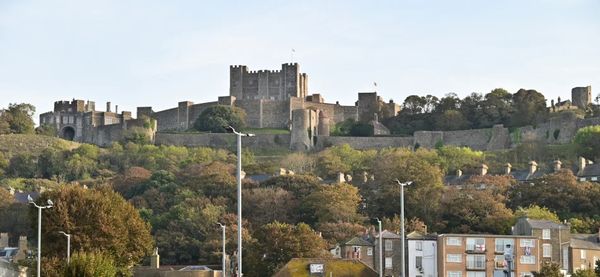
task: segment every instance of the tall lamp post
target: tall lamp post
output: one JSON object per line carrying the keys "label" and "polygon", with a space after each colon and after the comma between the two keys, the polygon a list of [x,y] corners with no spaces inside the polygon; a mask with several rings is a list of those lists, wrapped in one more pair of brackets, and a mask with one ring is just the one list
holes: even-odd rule
{"label": "tall lamp post", "polygon": [[41,268],[41,223],[42,209],[46,209],[51,208],[53,207],[53,203],[49,198],[47,201],[47,205],[43,206],[37,205],[34,201],[33,199],[29,194],[27,198],[29,203],[34,205],[38,210],[38,234],[37,265],[37,275],[35,276],[40,276]]}
{"label": "tall lamp post", "polygon": [[238,262],[237,277],[241,277],[243,275],[242,266],[242,179],[241,175],[242,167],[242,144],[241,139],[243,136],[250,137],[255,136],[254,134],[237,132],[232,126],[227,126],[226,130],[233,133],[237,136],[237,195],[238,201],[237,205],[238,211],[238,247],[237,260]]}
{"label": "tall lamp post", "polygon": [[404,186],[408,186],[408,185],[412,184],[412,181],[405,182],[403,183],[401,182],[397,179],[394,180],[400,185],[401,191],[401,249],[402,268],[401,273],[402,271],[401,277],[405,277],[405,236],[404,217]]}
{"label": "tall lamp post", "polygon": [[59,231],[59,233],[65,235],[67,238],[67,262],[69,265],[70,261],[70,240],[71,234],[68,234],[63,231]]}
{"label": "tall lamp post", "polygon": [[383,277],[383,255],[382,230],[382,223],[380,219],[378,218],[376,218],[376,219],[378,223],[379,239],[379,254],[378,252],[379,258],[379,277]]}
{"label": "tall lamp post", "polygon": [[225,277],[226,277],[226,234],[226,225],[223,224],[219,222],[216,223],[221,227],[222,231],[222,276]]}

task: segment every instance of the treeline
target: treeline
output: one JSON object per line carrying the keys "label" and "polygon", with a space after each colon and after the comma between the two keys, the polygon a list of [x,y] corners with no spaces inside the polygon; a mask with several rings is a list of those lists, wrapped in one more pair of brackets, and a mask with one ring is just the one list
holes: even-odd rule
{"label": "treeline", "polygon": [[[473,93],[461,100],[455,93],[450,93],[441,98],[430,95],[423,96],[411,95],[406,98],[402,105],[402,109],[397,116],[386,118],[383,122],[393,134],[412,135],[415,131],[426,130],[434,130],[438,131],[485,128],[489,128],[496,124],[502,124],[508,127],[519,127],[529,125],[534,125],[546,121],[550,115],[546,103],[544,95],[534,90],[521,89],[513,94],[501,88],[497,88],[486,94]],[[597,111],[591,108],[585,111],[587,116],[598,115]]]}
{"label": "treeline", "polygon": [[[345,145],[330,148],[319,153],[292,153],[274,163],[294,170],[297,174],[273,177],[259,183],[244,179],[243,202],[246,276],[263,276],[274,272],[292,257],[325,257],[329,246],[340,243],[371,228],[373,218],[382,218],[386,229],[398,232],[400,191],[395,179],[414,182],[405,191],[407,230],[425,230],[446,233],[509,233],[516,216],[523,215],[554,220],[569,220],[574,231],[595,232],[600,225],[600,186],[586,182],[579,182],[567,169],[521,185],[509,176],[499,175],[474,176],[464,181],[462,189],[445,186],[443,181],[446,173],[458,169],[468,170],[491,158],[484,153],[460,147],[444,146],[433,150],[419,149],[415,151],[407,149],[357,150]],[[1,187],[31,188],[40,185],[53,188],[53,194],[42,197],[64,197],[76,183],[114,198],[107,189],[115,191],[137,209],[141,218],[151,225],[150,232],[165,264],[220,264],[220,233],[215,222],[227,224],[227,249],[236,249],[236,201],[235,156],[223,150],[145,145],[126,143],[103,149],[90,145],[82,145],[74,149],[47,149],[38,155],[19,154],[9,157],[7,176],[0,180]],[[272,166],[254,161],[251,154],[245,152],[247,174],[273,171]],[[9,207],[0,207],[1,218],[27,215],[27,205],[14,203]],[[31,224],[2,225],[3,231],[31,233]],[[72,214],[69,223],[91,225],[94,217]],[[340,172],[353,177],[345,183],[329,183]],[[56,246],[56,251],[44,255],[62,257],[64,249]],[[75,243],[74,247],[86,247],[91,251],[94,246]],[[7,197],[6,189],[0,189],[0,196]],[[76,196],[86,192],[74,191]],[[64,211],[75,213],[77,209]]]}

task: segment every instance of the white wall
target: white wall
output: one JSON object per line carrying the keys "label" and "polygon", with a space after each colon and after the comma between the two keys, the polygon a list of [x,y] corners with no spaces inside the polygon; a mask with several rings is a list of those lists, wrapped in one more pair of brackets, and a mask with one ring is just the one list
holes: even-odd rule
{"label": "white wall", "polygon": [[[419,276],[424,277],[437,277],[437,242],[433,240],[408,240],[407,247],[407,252],[408,266],[407,271],[408,277],[415,277]],[[422,273],[417,269],[416,264],[416,257],[422,257],[422,261],[423,271]],[[422,250],[416,250],[417,243],[422,243]]]}

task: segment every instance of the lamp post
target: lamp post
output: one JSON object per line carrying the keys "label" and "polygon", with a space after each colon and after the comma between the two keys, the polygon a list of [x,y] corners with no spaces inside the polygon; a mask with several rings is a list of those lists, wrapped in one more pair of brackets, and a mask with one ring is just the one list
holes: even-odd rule
{"label": "lamp post", "polygon": [[405,243],[404,212],[404,186],[408,186],[408,185],[412,184],[412,181],[405,182],[403,183],[401,182],[397,179],[394,180],[400,185],[401,191],[401,249],[402,268],[401,273],[402,271],[401,277],[405,277]]}
{"label": "lamp post", "polygon": [[226,234],[226,225],[222,224],[219,222],[216,223],[221,227],[222,231],[222,277],[226,277]]}
{"label": "lamp post", "polygon": [[34,205],[38,210],[38,234],[37,265],[37,275],[35,276],[40,276],[41,268],[41,223],[42,209],[46,209],[51,208],[53,207],[53,203],[49,198],[47,201],[47,205],[43,206],[38,205],[34,202],[32,197],[29,194],[27,198],[29,203]]}
{"label": "lamp post", "polygon": [[242,144],[241,140],[242,136],[251,137],[256,135],[253,134],[237,132],[232,126],[227,126],[226,130],[233,133],[237,136],[237,188],[238,208],[238,242],[237,261],[238,259],[237,277],[241,277],[243,275],[242,266],[242,179],[241,175],[242,163]]}
{"label": "lamp post", "polygon": [[67,238],[67,262],[69,265],[70,261],[70,240],[71,234],[68,234],[63,231],[60,231],[58,232],[66,236]]}
{"label": "lamp post", "polygon": [[382,223],[380,219],[378,218],[376,218],[377,222],[378,222],[379,240],[379,254],[378,252],[379,258],[379,277],[383,277],[383,255],[382,230]]}

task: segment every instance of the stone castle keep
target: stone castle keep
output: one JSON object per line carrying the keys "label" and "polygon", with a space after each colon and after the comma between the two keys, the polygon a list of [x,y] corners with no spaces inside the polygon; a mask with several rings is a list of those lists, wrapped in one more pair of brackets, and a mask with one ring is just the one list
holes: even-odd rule
{"label": "stone castle keep", "polygon": [[[358,93],[358,99],[353,106],[345,106],[338,103],[327,103],[319,93],[308,94],[308,75],[300,71],[300,66],[296,63],[282,64],[281,70],[269,70],[249,71],[245,65],[230,66],[230,81],[229,96],[219,96],[216,101],[196,104],[186,101],[179,102],[175,108],[155,112],[151,107],[137,107],[137,119],[132,118],[131,112],[118,112],[118,106],[112,111],[111,102],[107,103],[106,111],[96,111],[94,102],[79,100],[54,102],[54,111],[40,114],[40,125],[47,124],[54,127],[61,138],[105,146],[120,140],[132,130],[144,129],[157,144],[169,144],[193,146],[208,146],[221,147],[226,146],[224,137],[228,134],[201,134],[181,133],[191,128],[198,117],[207,107],[217,105],[234,106],[245,110],[247,127],[255,128],[290,129],[290,135],[260,135],[249,142],[250,146],[261,147],[268,147],[272,145],[287,146],[294,150],[306,150],[346,143],[358,148],[398,146],[415,146],[432,147],[439,141],[449,144],[469,146],[475,149],[491,149],[506,148],[514,144],[506,128],[499,126],[489,129],[454,131],[450,132],[432,131],[420,131],[415,133],[414,137],[329,137],[330,129],[337,123],[350,119],[369,123],[376,135],[385,135],[390,133],[378,120],[381,114],[394,115],[400,111],[400,106],[392,101],[384,102],[376,92]],[[567,107],[585,107],[592,102],[591,87],[577,87],[572,90],[572,102],[567,100],[556,104],[558,108]],[[584,122],[570,122],[571,127],[567,124],[548,122],[548,127],[552,133],[557,129],[565,129],[555,142],[569,141],[573,128],[589,124],[588,120]],[[519,137],[544,134],[538,134],[540,127],[531,130],[525,127]]]}

